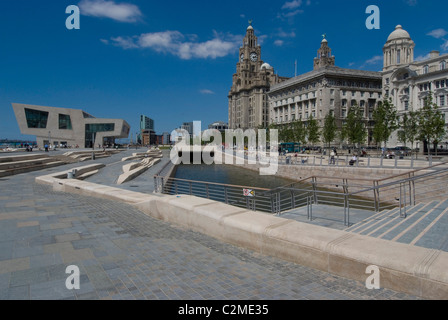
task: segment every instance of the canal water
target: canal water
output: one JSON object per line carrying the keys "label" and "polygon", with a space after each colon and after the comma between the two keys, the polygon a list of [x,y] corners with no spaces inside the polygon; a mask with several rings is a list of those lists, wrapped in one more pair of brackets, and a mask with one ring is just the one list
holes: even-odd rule
{"label": "canal water", "polygon": [[277,187],[284,186],[295,182],[294,180],[273,176],[261,176],[258,171],[254,171],[230,165],[210,165],[203,164],[199,165],[179,165],[174,178],[197,181],[202,181],[233,185],[273,189]]}
{"label": "canal water", "polygon": [[[254,171],[239,167],[230,165],[210,165],[202,164],[200,165],[178,165],[174,178],[191,181],[197,181],[196,183],[180,181],[167,185],[168,193],[173,194],[192,194],[199,197],[203,197],[218,201],[226,201],[231,204],[241,206],[249,206],[248,201],[255,199],[257,210],[269,212],[273,210],[273,202],[272,193],[258,190],[254,190],[255,194],[254,198],[248,198],[244,194],[244,188],[227,188],[222,185],[228,185],[267,189],[271,190],[288,185],[295,184],[295,188],[299,187],[297,181],[276,176],[261,176],[258,171]],[[295,207],[307,205],[307,197],[312,194],[312,187],[308,184],[304,184],[299,186],[301,190],[295,190],[292,196],[291,190],[283,189],[280,193],[277,204],[282,211],[290,209],[292,200]],[[340,206],[344,206],[344,198],[342,192],[339,197],[333,194],[330,198],[325,192],[330,190],[319,187],[317,189],[322,192],[319,196],[319,203]],[[351,206],[365,205],[365,199],[358,197],[351,197]],[[207,185],[206,187],[201,181],[222,184],[218,186]]]}

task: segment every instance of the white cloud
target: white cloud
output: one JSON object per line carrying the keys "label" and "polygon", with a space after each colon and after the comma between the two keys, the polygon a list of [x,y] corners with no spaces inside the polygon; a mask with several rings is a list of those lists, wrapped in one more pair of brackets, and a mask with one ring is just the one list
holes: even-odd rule
{"label": "white cloud", "polygon": [[297,8],[301,6],[302,4],[302,0],[294,0],[290,2],[286,2],[282,7],[282,9],[292,10]]}
{"label": "white cloud", "polygon": [[[281,6],[282,12],[277,14],[277,18],[282,20],[287,19],[291,21],[295,16],[304,12],[304,10],[300,9],[298,9],[302,6],[303,2],[302,0],[295,0],[288,2],[284,3],[282,7]],[[310,4],[310,0],[309,0],[305,3],[308,5]]]}
{"label": "white cloud", "polygon": [[430,54],[429,53],[423,56],[424,55],[421,55],[419,56],[414,59],[416,62],[417,60],[417,62],[426,60],[430,58]]}
{"label": "white cloud", "polygon": [[444,51],[447,51],[448,49],[448,40],[444,40],[444,42],[441,47]]}
{"label": "white cloud", "polygon": [[203,89],[199,91],[201,92],[199,93],[209,95],[213,95],[216,93],[211,90],[207,89]]}
{"label": "white cloud", "polygon": [[379,56],[374,56],[374,57],[366,61],[365,64],[366,64],[370,65],[375,64],[381,61],[383,61],[383,56],[377,55]]}
{"label": "white cloud", "polygon": [[368,66],[372,66],[377,65],[381,62],[383,62],[383,56],[377,55],[379,56],[375,56],[368,60],[364,62],[364,64],[360,67],[363,68],[364,68]]}
{"label": "white cloud", "polygon": [[296,33],[293,31],[289,32],[285,32],[284,30],[280,28],[276,35],[279,37],[284,38],[294,38],[296,37]]}
{"label": "white cloud", "polygon": [[439,28],[441,29],[437,29],[433,30],[426,35],[428,35],[438,39],[442,38],[448,34],[448,32],[446,30]]}
{"label": "white cloud", "polygon": [[88,16],[107,18],[122,22],[135,22],[139,20],[142,16],[140,9],[134,4],[122,3],[118,4],[113,1],[101,0],[82,0],[79,4],[81,14]]}
{"label": "white cloud", "polygon": [[284,43],[284,41],[282,40],[275,40],[274,43],[274,45],[278,46],[282,46]]}
{"label": "white cloud", "polygon": [[292,18],[298,14],[300,14],[304,12],[304,10],[294,10],[296,11],[286,12],[278,13],[277,18],[283,19],[286,18]]}
{"label": "white cloud", "polygon": [[126,49],[132,49],[137,48],[146,49],[150,49],[160,53],[165,53],[174,55],[186,60],[195,58],[206,59],[214,59],[228,55],[234,52],[238,47],[242,40],[241,36],[227,35],[221,35],[214,31],[214,39],[203,42],[196,42],[197,36],[193,35],[184,36],[180,31],[162,31],[164,32],[148,33],[139,36],[129,37],[121,37],[111,38],[112,44]]}

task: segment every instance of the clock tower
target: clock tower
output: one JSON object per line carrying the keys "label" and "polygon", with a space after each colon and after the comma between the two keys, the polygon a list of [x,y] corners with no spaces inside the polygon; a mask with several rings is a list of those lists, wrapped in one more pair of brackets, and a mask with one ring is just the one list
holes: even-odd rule
{"label": "clock tower", "polygon": [[278,77],[271,66],[261,60],[261,48],[255,35],[254,29],[250,23],[243,41],[243,45],[239,50],[239,60],[237,64],[237,70],[233,77],[233,83],[229,95],[229,129],[256,129],[260,127],[267,127],[269,124],[269,106],[267,93],[272,85],[287,79]]}

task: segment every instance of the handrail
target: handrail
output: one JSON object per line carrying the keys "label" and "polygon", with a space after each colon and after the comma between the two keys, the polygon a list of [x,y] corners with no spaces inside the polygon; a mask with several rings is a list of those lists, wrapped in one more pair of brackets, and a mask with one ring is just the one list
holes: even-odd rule
{"label": "handrail", "polygon": [[382,181],[390,179],[396,178],[403,175],[413,174],[418,172],[426,170],[430,170],[431,169],[439,166],[446,165],[448,164],[448,162],[443,162],[441,163],[427,167],[418,169],[404,173],[380,179],[374,180],[377,181]]}
{"label": "handrail", "polygon": [[[438,175],[444,176],[448,171],[448,167],[437,170],[427,171],[448,164],[448,161],[432,166],[411,171],[380,179],[372,179],[312,176],[289,184],[271,189],[219,183],[158,176],[154,176],[157,185],[160,178],[162,186],[170,189],[157,189],[171,193],[181,191],[209,198],[215,198],[221,196],[213,186],[224,187],[225,201],[228,205],[245,206],[249,209],[265,211],[276,214],[299,207],[303,207],[306,200],[309,207],[308,197],[312,198],[313,204],[326,204],[339,206],[344,208],[344,224],[349,225],[351,208],[370,208],[377,212],[392,207],[412,205],[416,204],[416,192],[421,185],[414,183]],[[257,191],[254,197],[245,197],[235,189],[249,189]],[[373,186],[358,184],[357,181],[369,181]],[[401,217],[406,218],[406,207],[403,215],[400,209]],[[335,183],[343,189],[334,190]],[[349,192],[349,188],[356,188],[357,190]],[[324,184],[318,180],[326,180]],[[349,184],[352,180],[355,184]],[[373,191],[373,195],[368,193]],[[386,180],[397,179],[393,181]],[[399,195],[395,193],[399,191]],[[395,202],[394,199],[400,202]]]}
{"label": "handrail", "polygon": [[[177,178],[173,178],[169,177],[171,178],[167,178],[167,180],[176,181],[181,181],[190,183],[202,183],[212,185],[222,186],[227,187],[231,187],[249,189],[253,189],[263,191],[268,191],[272,190],[270,189],[255,187],[244,186],[227,184],[210,182],[206,181],[190,180]],[[156,179],[159,176],[155,176]]]}
{"label": "handrail", "polygon": [[[370,191],[383,188],[388,187],[399,184],[406,183],[406,182],[419,180],[426,177],[447,172],[448,172],[448,167],[443,170],[430,172],[417,176],[410,176],[412,172],[407,173],[404,175],[409,175],[409,177],[404,179],[400,180],[393,181],[388,183],[372,187],[360,191],[356,191],[349,194],[353,195]],[[395,177],[401,177],[401,173],[400,175],[396,175]],[[387,179],[383,179],[381,180],[376,180],[379,181],[385,180]]]}

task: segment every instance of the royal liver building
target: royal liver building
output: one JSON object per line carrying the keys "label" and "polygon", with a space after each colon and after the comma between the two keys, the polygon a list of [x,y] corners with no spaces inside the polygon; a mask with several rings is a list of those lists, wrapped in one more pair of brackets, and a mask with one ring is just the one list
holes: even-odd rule
{"label": "royal liver building", "polygon": [[267,93],[271,86],[286,79],[279,77],[275,74],[274,70],[268,63],[264,63],[261,59],[261,47],[257,42],[253,27],[249,26],[243,41],[243,45],[239,51],[239,61],[237,64],[237,70],[233,77],[233,84],[228,97],[229,101],[229,129],[255,129],[261,127],[266,127],[269,123],[269,109]]}

